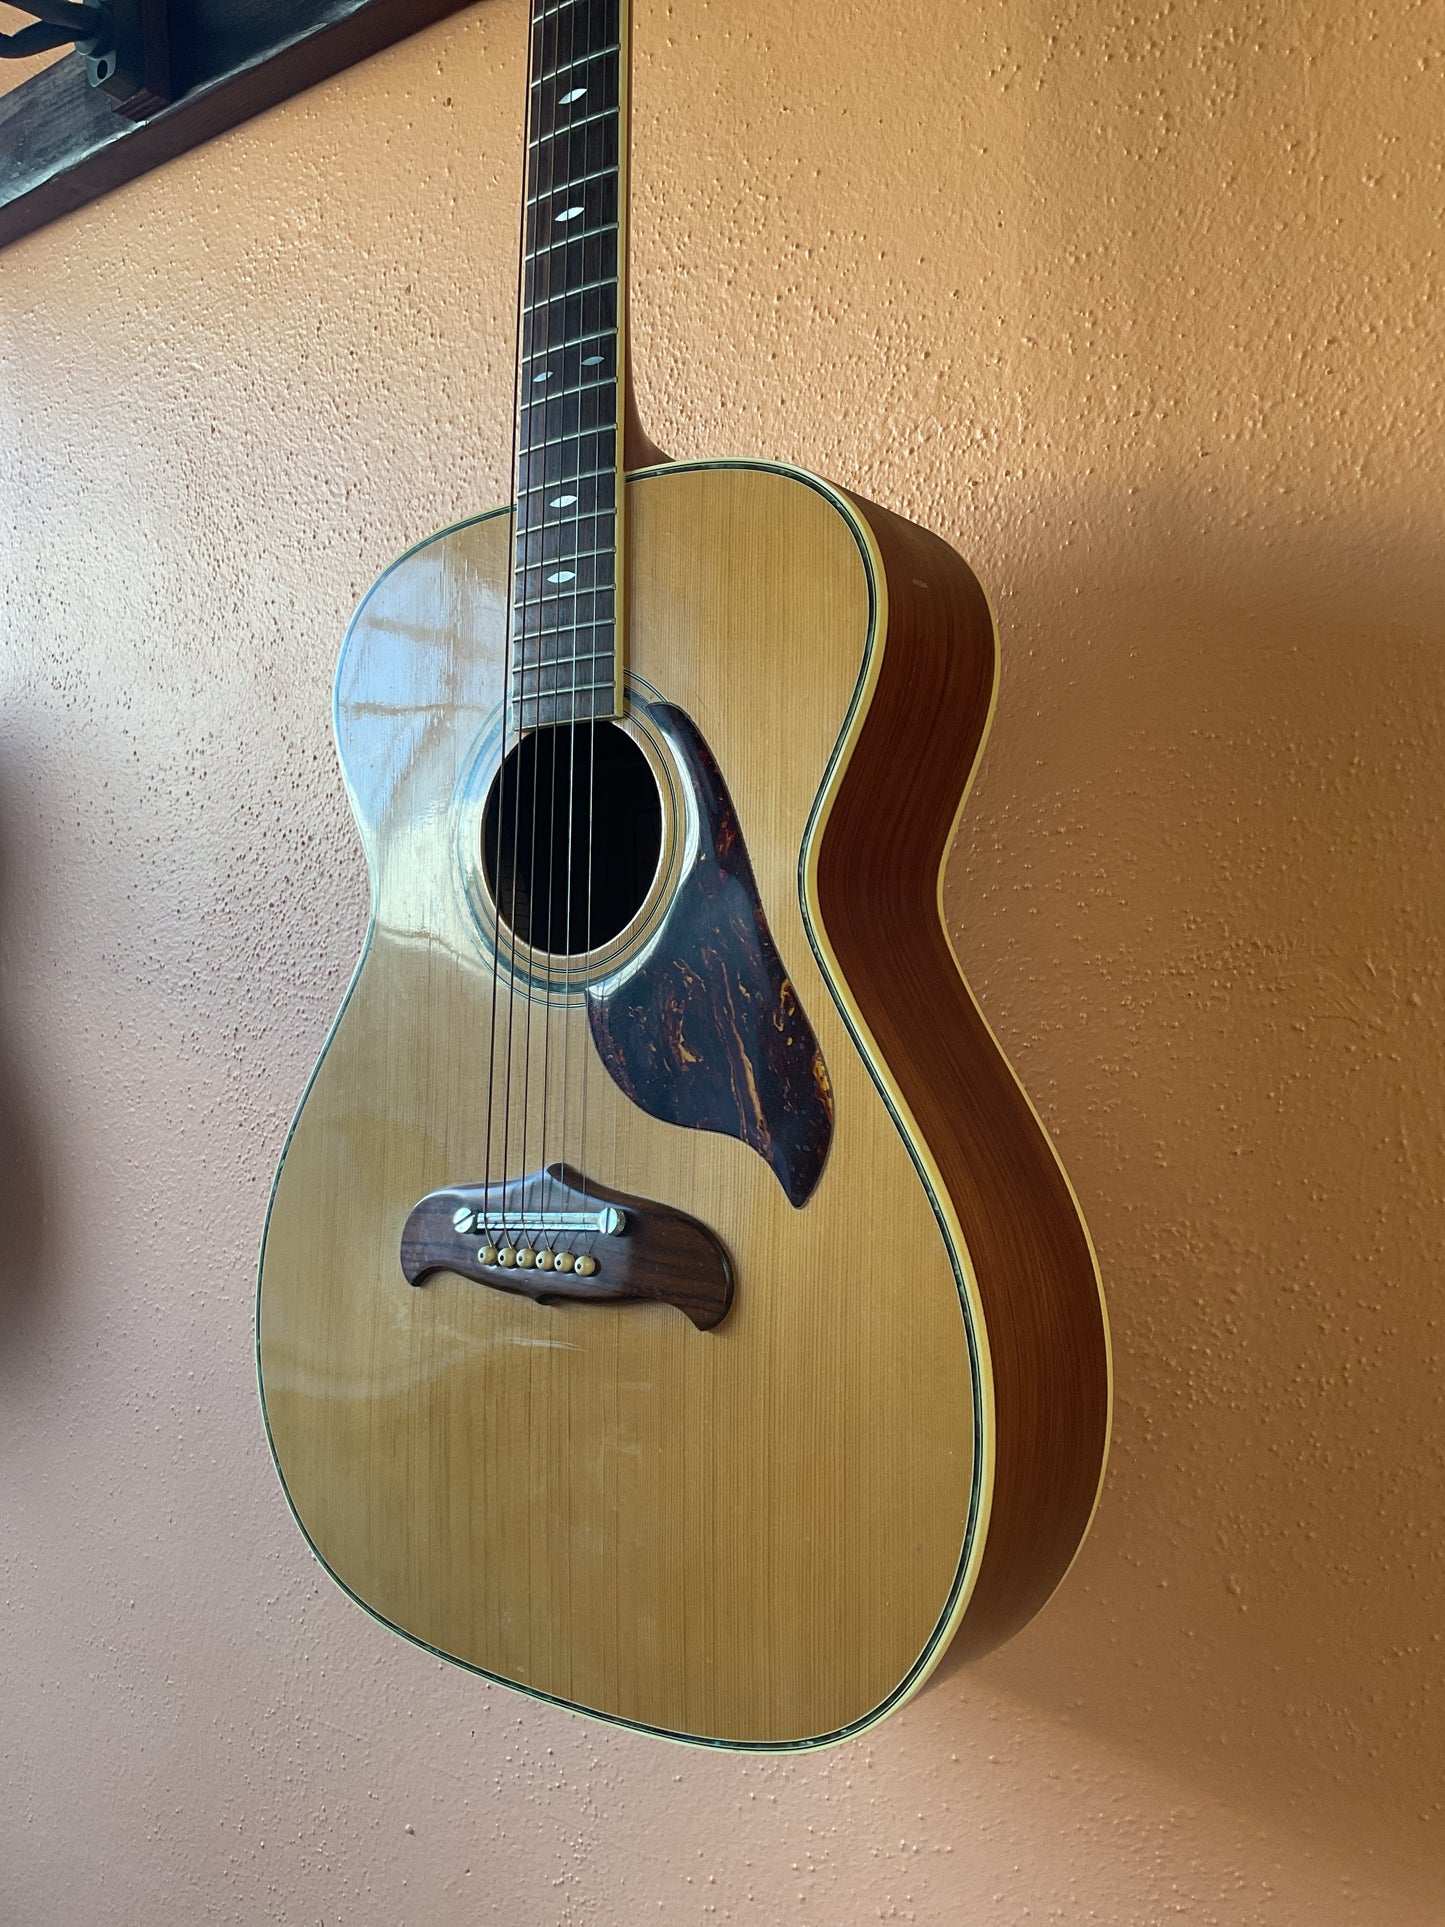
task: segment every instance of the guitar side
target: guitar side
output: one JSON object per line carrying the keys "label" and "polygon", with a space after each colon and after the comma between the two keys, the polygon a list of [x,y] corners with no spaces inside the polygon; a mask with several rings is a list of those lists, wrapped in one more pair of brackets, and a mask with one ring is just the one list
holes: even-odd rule
{"label": "guitar side", "polygon": [[873,504],[851,498],[873,541],[887,602],[867,703],[840,750],[841,767],[821,805],[823,832],[810,843],[807,880],[814,927],[882,1085],[908,1117],[907,1133],[929,1162],[929,1187],[949,1216],[978,1349],[986,1355],[978,1439],[989,1512],[973,1582],[955,1610],[949,1657],[956,1661],[980,1655],[1018,1631],[1044,1604],[1076,1557],[1102,1491],[1112,1414],[1112,1360],[1102,1283],[1082,1211],[1049,1136],[986,1021],[947,938],[941,876],[986,742],[996,696],[996,636],[987,600],[968,566],[938,537]]}
{"label": "guitar side", "polygon": [[287,1143],[268,1226],[258,1307],[258,1360],[272,1446],[298,1522],[332,1574],[375,1615],[433,1650],[544,1697],[679,1737],[761,1748],[820,1744],[866,1728],[915,1691],[946,1649],[980,1651],[1025,1621],[1061,1577],[1093,1509],[1107,1433],[1108,1343],[1089,1244],[1056,1158],[963,983],[938,917],[937,880],[954,818],[958,778],[980,751],[994,688],[992,623],[971,575],[937,539],[797,474],[742,464],[660,469],[630,482],[630,665],[636,684],[686,711],[712,749],[735,800],[764,914],[832,1074],[838,1124],[816,1193],[798,1208],[749,1144],[649,1118],[594,1067],[590,1103],[617,1182],[696,1214],[724,1240],[738,1267],[738,1301],[718,1332],[696,1333],[668,1306],[542,1307],[447,1274],[414,1292],[396,1265],[399,1227],[423,1191],[478,1175],[488,984],[465,894],[477,751],[499,700],[508,572],[505,516],[445,533],[398,563],[359,610],[338,675],[338,738],[374,877],[375,915],[367,951]]}

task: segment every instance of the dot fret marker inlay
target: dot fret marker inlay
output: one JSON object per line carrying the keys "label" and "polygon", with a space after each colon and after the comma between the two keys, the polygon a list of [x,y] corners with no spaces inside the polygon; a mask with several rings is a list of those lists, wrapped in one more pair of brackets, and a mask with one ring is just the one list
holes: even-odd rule
{"label": "dot fret marker inlay", "polygon": [[625,136],[620,0],[529,0],[534,32],[527,142],[521,345],[514,468],[516,544],[510,599],[516,635],[524,639],[528,675],[543,670],[538,688],[513,689],[511,720],[520,728],[612,715],[620,698],[620,607],[625,569],[619,543],[623,385],[618,335],[623,295],[620,155]]}

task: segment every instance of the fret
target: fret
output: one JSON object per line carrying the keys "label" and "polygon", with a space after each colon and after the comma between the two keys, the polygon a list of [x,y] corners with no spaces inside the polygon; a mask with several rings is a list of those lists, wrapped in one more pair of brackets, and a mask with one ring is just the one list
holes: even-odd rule
{"label": "fret", "polygon": [[608,671],[597,669],[596,673],[577,676],[566,673],[566,663],[560,663],[554,671],[548,671],[538,684],[512,690],[511,696],[513,703],[537,703],[550,696],[583,696],[592,692],[613,694],[613,679]]}
{"label": "fret", "polygon": [[620,194],[623,0],[532,0],[518,364],[511,597],[512,715],[518,728],[614,713],[621,584],[618,415],[622,400],[619,336],[623,307]]}
{"label": "fret", "polygon": [[593,283],[609,280],[616,286],[618,233],[610,229],[567,241],[565,245],[547,252],[545,258],[529,256],[526,265],[526,296],[529,304],[539,299],[548,303],[564,293],[572,293]]}
{"label": "fret", "polygon": [[591,692],[518,700],[511,705],[510,727],[517,732],[559,723],[573,723],[591,718],[603,721],[620,713],[616,705],[613,687],[610,683]]}
{"label": "fret", "polygon": [[[524,353],[524,363],[529,364],[582,347],[595,347],[608,354],[614,346],[614,332],[594,329],[582,334],[540,344]],[[610,371],[592,378],[596,380],[614,379]]]}
{"label": "fret", "polygon": [[[615,274],[576,284],[571,284],[552,293],[540,297],[541,305],[546,306],[555,301],[604,289],[615,289],[617,284]],[[523,303],[524,308],[535,307],[535,299]]]}
{"label": "fret", "polygon": [[601,54],[609,51],[619,28],[619,10],[614,0],[583,0],[565,11],[554,9],[533,14],[531,25],[531,46],[533,54],[533,72],[549,72],[555,67],[560,51],[575,56],[580,48]]}
{"label": "fret", "polygon": [[[585,386],[551,398],[524,399],[519,407],[526,451],[534,453],[550,444],[561,445],[579,431],[615,432],[615,383],[610,380],[605,384]],[[540,426],[541,436],[532,433],[534,426]],[[606,418],[600,413],[605,404]]]}
{"label": "fret", "polygon": [[[514,634],[517,639],[549,637],[579,629],[609,626],[614,616],[615,583],[605,581],[585,589],[579,597],[555,598],[545,603],[536,595],[516,595],[514,608]],[[557,600],[578,600],[592,606],[563,614],[556,605]]]}
{"label": "fret", "polygon": [[[514,712],[541,709],[554,699],[560,705],[574,698],[604,698],[610,703],[614,694],[611,676],[599,673],[576,681],[564,676],[549,679],[544,688],[512,689],[510,696]],[[583,714],[594,713],[584,709]],[[598,714],[611,713],[599,710]]]}
{"label": "fret", "polygon": [[[519,406],[535,410],[564,398],[576,398],[586,394],[612,395],[616,385],[616,376],[607,369],[576,371],[578,379],[568,379],[574,371],[559,350],[530,357],[524,363],[522,400]],[[526,372],[540,362],[542,365],[534,375]]]}
{"label": "fret", "polygon": [[[615,460],[616,422],[584,423],[579,419],[570,424],[568,430],[552,434],[547,433],[547,423],[526,423],[519,439],[519,471],[524,460],[528,466],[519,473],[519,487],[530,488],[538,482],[564,481],[572,478],[573,456],[586,453],[580,446],[581,438],[588,438],[598,445],[592,452]],[[600,465],[594,461],[584,465],[595,469]],[[538,461],[541,465],[539,471],[534,466]]]}
{"label": "fret", "polygon": [[534,647],[550,661],[570,656],[578,638],[585,635],[597,637],[599,649],[604,638],[611,645],[615,611],[608,604],[603,613],[583,616],[576,620],[560,618],[557,611],[533,605],[519,605],[517,628],[512,640],[515,648]]}
{"label": "fret", "polygon": [[[615,586],[610,565],[606,570],[587,571],[585,580],[580,571],[555,568],[554,562],[598,559],[558,557],[544,563],[524,565],[514,570],[514,583],[518,604],[541,610],[565,603],[572,605],[575,618],[584,621],[602,620],[605,613],[598,600],[611,596]],[[616,557],[610,548],[605,553],[609,566]],[[549,578],[558,574],[566,576],[566,580],[554,583]]]}
{"label": "fret", "polygon": [[[582,562],[605,557],[611,560],[615,554],[615,545],[610,542],[602,546],[584,549],[568,549],[553,556],[519,558],[519,567],[539,568],[554,561],[571,561]],[[572,525],[553,525],[549,532],[566,532]]]}
{"label": "fret", "polygon": [[523,492],[538,486],[568,482],[599,473],[607,464],[615,466],[616,450],[615,429],[580,436],[574,441],[540,442],[534,447],[521,447],[518,460],[518,491]]}
{"label": "fret", "polygon": [[607,664],[613,652],[610,636],[604,645],[587,650],[559,649],[539,658],[513,664],[511,674],[514,683],[527,686],[517,693],[525,693],[555,688],[565,679],[577,684],[600,680],[605,672],[599,665]]}
{"label": "fret", "polygon": [[542,482],[520,491],[516,506],[521,522],[521,532],[527,531],[553,516],[585,521],[611,517],[615,503],[614,491],[615,475],[610,471],[601,475],[576,477],[563,489],[554,483]]}
{"label": "fret", "polygon": [[585,533],[580,523],[558,520],[519,533],[514,548],[514,567],[517,572],[595,560],[601,556],[613,557],[616,553],[613,538],[614,519],[610,511],[605,514],[584,519],[590,526],[585,530],[586,546],[577,540]]}
{"label": "fret", "polygon": [[528,206],[536,206],[542,197],[551,198],[574,189],[580,188],[595,180],[615,180],[617,171],[615,163],[601,166],[546,187],[538,186],[528,200]]}
{"label": "fret", "polygon": [[524,620],[513,638],[513,649],[523,649],[534,645],[553,661],[570,656],[578,638],[591,634],[598,638],[596,654],[611,648],[611,634],[614,619],[612,614],[547,627],[541,620],[543,611],[527,608],[523,605],[518,614],[537,620]]}
{"label": "fret", "polygon": [[525,661],[514,664],[512,675],[518,680],[540,668],[577,666],[587,663],[609,660],[613,654],[610,638],[606,646],[589,650],[567,650],[537,661]]}
{"label": "fret", "polygon": [[604,122],[616,123],[619,109],[614,105],[602,108],[585,116],[571,118],[566,123],[532,136],[527,145],[534,148],[586,127]]}
{"label": "fret", "polygon": [[538,255],[585,240],[609,234],[616,235],[619,225],[613,220],[596,226],[562,234],[552,241],[534,244],[531,253],[534,258]]}
{"label": "fret", "polygon": [[533,91],[565,74],[570,75],[573,69],[621,51],[618,43],[614,42],[599,48],[591,49],[575,54],[564,60],[549,62],[547,73],[539,75],[529,83]]}

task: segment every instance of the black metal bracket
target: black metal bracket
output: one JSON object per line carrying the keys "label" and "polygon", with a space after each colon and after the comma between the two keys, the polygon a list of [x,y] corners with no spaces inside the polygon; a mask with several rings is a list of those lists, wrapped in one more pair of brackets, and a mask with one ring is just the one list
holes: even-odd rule
{"label": "black metal bracket", "polygon": [[0,55],[18,58],[74,43],[76,55],[61,59],[0,95],[0,247],[462,8],[469,0],[18,0],[36,21],[7,38]]}
{"label": "black metal bracket", "polygon": [[157,111],[171,99],[168,0],[26,0],[18,0],[22,10],[36,16],[35,23],[10,35],[0,35],[0,56],[16,59],[70,44],[84,57],[88,84],[105,92],[114,111],[136,121]]}

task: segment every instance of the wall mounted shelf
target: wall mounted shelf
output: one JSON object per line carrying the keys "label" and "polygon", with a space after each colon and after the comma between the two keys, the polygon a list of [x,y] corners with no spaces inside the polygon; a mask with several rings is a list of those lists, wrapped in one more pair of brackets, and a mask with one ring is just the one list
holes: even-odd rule
{"label": "wall mounted shelf", "polygon": [[461,9],[470,0],[171,0],[167,13],[171,101],[139,119],[127,118],[107,92],[92,84],[83,55],[73,51],[0,96],[0,248],[409,35]]}

